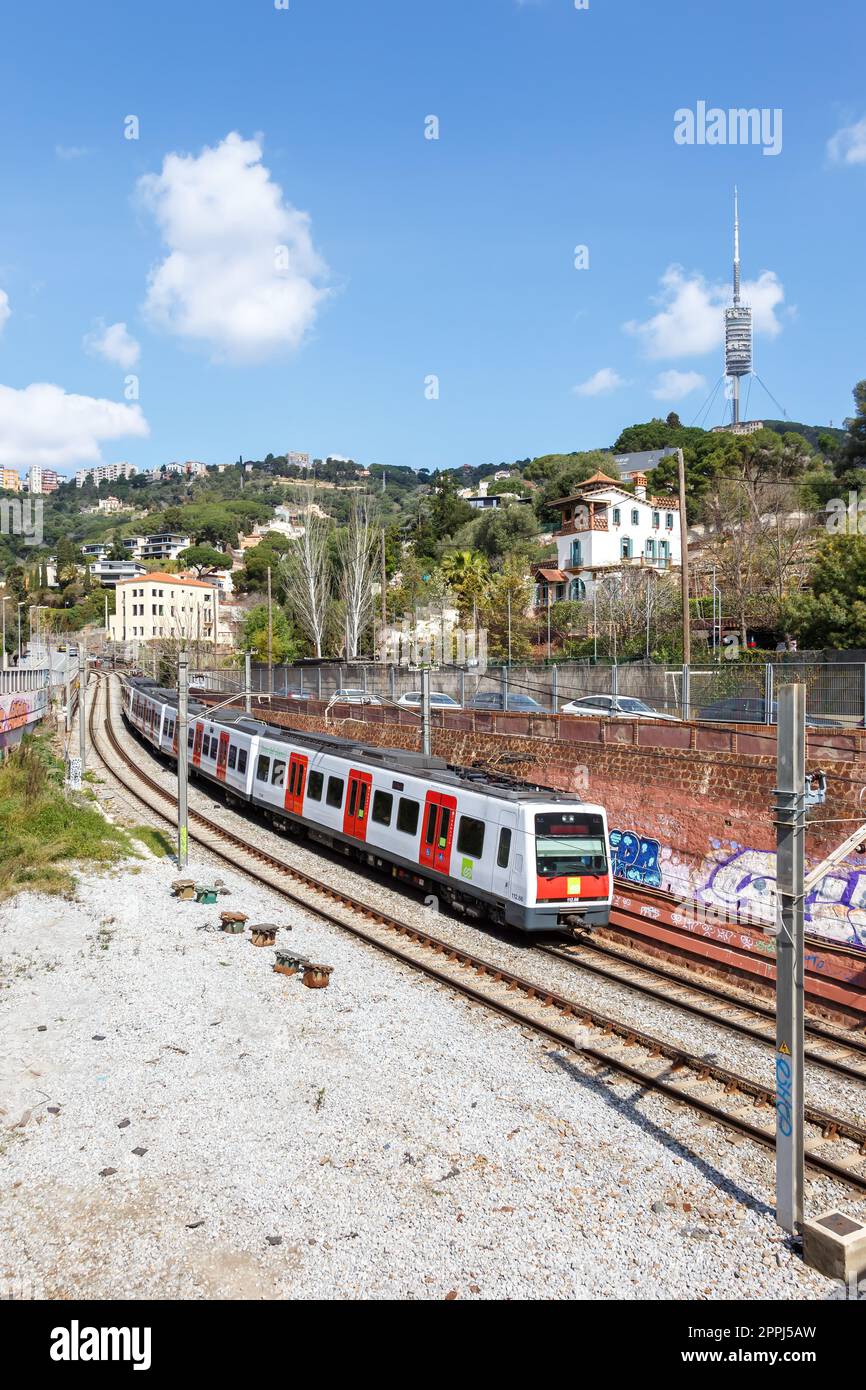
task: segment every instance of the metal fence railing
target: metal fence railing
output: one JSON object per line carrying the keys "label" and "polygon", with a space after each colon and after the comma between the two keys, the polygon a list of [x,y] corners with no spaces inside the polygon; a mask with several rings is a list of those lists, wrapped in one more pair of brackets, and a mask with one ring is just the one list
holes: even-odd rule
{"label": "metal fence railing", "polygon": [[[477,668],[443,667],[431,671],[431,692],[447,696],[462,708],[479,711],[508,709],[517,712],[562,712],[563,707],[577,700],[588,713],[611,713],[611,701],[627,716],[630,701],[639,700],[657,714],[713,722],[775,724],[779,686],[802,680],[807,688],[807,719],[813,727],[866,728],[866,664],[783,660],[771,663],[731,662],[689,667],[636,663],[618,666],[577,663]],[[375,702],[395,704],[409,697],[420,698],[420,673],[408,667],[367,662],[341,663],[274,665],[271,678],[273,695],[328,702],[339,691],[355,691]],[[243,690],[243,670],[202,667],[191,673],[191,685],[228,693]],[[253,693],[269,693],[268,666],[253,664],[250,674]]]}

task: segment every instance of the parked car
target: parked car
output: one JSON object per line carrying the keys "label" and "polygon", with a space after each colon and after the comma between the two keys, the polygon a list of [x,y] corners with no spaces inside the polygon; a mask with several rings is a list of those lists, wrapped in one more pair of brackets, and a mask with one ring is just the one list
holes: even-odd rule
{"label": "parked car", "polygon": [[[533,713],[546,714],[550,712],[529,695],[509,692],[507,698],[507,712],[526,714]],[[503,712],[503,696],[501,691],[485,691],[475,694],[468,707],[470,710],[499,712]]]}
{"label": "parked car", "polygon": [[[776,701],[771,702],[769,721],[765,716],[766,705],[763,697],[728,697],[702,707],[697,711],[696,718],[700,720],[733,723],[778,723],[778,706]],[[812,728],[840,728],[839,722],[829,718],[806,714],[806,726]]]}
{"label": "parked car", "polygon": [[[461,708],[460,704],[450,696],[443,692],[431,691],[430,696],[431,707],[441,709],[449,709],[456,710]],[[420,690],[403,693],[397,701],[398,706],[417,710],[421,708],[422,698]]]}
{"label": "parked car", "polygon": [[678,716],[657,710],[641,700],[633,697],[606,695],[597,695],[578,698],[563,705],[560,710],[561,715],[591,717],[621,717],[658,720],[670,722],[681,722]]}
{"label": "parked car", "polygon": [[382,702],[377,696],[360,688],[344,688],[336,691],[328,703],[345,703],[355,705],[380,706]]}
{"label": "parked car", "polygon": [[290,700],[305,702],[312,698],[312,693],[308,690],[302,690],[296,687],[286,689],[281,692],[281,696]]}

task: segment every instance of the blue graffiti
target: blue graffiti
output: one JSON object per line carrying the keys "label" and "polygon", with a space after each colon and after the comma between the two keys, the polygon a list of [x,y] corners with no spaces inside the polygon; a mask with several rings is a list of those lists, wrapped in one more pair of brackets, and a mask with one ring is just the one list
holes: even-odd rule
{"label": "blue graffiti", "polygon": [[660,844],[658,840],[645,838],[632,832],[625,832],[615,829],[610,831],[609,837],[613,859],[613,870],[615,877],[649,887],[661,888],[662,880],[659,864],[660,854]]}

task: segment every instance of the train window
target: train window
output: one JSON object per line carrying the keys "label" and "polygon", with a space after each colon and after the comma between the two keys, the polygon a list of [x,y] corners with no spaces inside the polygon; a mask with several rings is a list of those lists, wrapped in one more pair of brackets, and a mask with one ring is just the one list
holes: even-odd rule
{"label": "train window", "polygon": [[449,808],[443,807],[442,811],[439,829],[438,847],[443,850],[447,847],[450,824],[451,812]]}
{"label": "train window", "polygon": [[285,784],[286,762],[281,760],[275,760],[273,766],[271,778],[271,784],[282,788]]}
{"label": "train window", "polygon": [[460,818],[457,840],[457,851],[474,859],[481,859],[483,852],[485,827],[484,822],[465,815]]}
{"label": "train window", "polygon": [[243,775],[246,771],[248,758],[247,751],[243,749],[238,749],[237,771]]}
{"label": "train window", "polygon": [[188,732],[188,747],[193,748],[195,730],[191,727]]}
{"label": "train window", "polygon": [[359,784],[355,781],[350,781],[350,787],[348,811],[350,818],[354,818],[356,814],[358,788]]}
{"label": "train window", "polygon": [[371,813],[373,821],[386,826],[390,826],[393,806],[393,797],[391,793],[377,790],[374,794]]}
{"label": "train window", "polygon": [[503,827],[500,832],[499,842],[497,856],[497,866],[501,868],[507,868],[509,861],[512,836],[511,828]]}
{"label": "train window", "polygon": [[324,780],[323,773],[316,771],[310,772],[307,788],[307,795],[311,800],[320,801],[321,799]]}
{"label": "train window", "polygon": [[424,837],[425,843],[432,844],[435,832],[438,809],[437,803],[431,802],[428,807],[428,811]]}
{"label": "train window", "polygon": [[257,780],[267,782],[269,777],[270,759],[268,755],[262,754],[259,755],[256,773]]}
{"label": "train window", "polygon": [[419,817],[419,803],[404,797],[400,797],[396,822],[396,828],[403,833],[411,835],[415,834],[417,830]]}
{"label": "train window", "polygon": [[237,750],[234,745],[230,745],[228,753],[228,767],[235,770],[237,761]]}
{"label": "train window", "polygon": [[326,801],[329,806],[336,808],[340,808],[342,804],[344,785],[344,779],[330,775],[328,782]]}

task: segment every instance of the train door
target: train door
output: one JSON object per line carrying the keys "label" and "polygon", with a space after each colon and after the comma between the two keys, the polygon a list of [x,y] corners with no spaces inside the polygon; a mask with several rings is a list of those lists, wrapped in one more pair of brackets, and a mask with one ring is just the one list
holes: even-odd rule
{"label": "train door", "polygon": [[299,817],[302,813],[308,763],[308,757],[293,753],[290,757],[285,797],[285,809]]}
{"label": "train door", "polygon": [[509,890],[513,882],[517,852],[516,838],[517,824],[517,814],[515,810],[503,809],[496,833],[496,847],[492,872],[492,887],[497,896],[504,898],[510,897]]}
{"label": "train door", "polygon": [[451,849],[456,815],[456,798],[442,793],[428,792],[426,800],[420,847],[419,862],[424,867],[446,874],[450,872]]}
{"label": "train door", "polygon": [[203,734],[203,726],[201,722],[197,722],[195,729],[192,759],[193,766],[197,768],[201,766],[201,758]]}
{"label": "train door", "polygon": [[360,840],[366,840],[372,782],[372,774],[352,770],[349,775],[348,788],[344,816],[344,833]]}
{"label": "train door", "polygon": [[219,737],[216,770],[217,779],[221,781],[225,781],[226,775],[226,769],[230,736],[227,731],[221,731]]}

